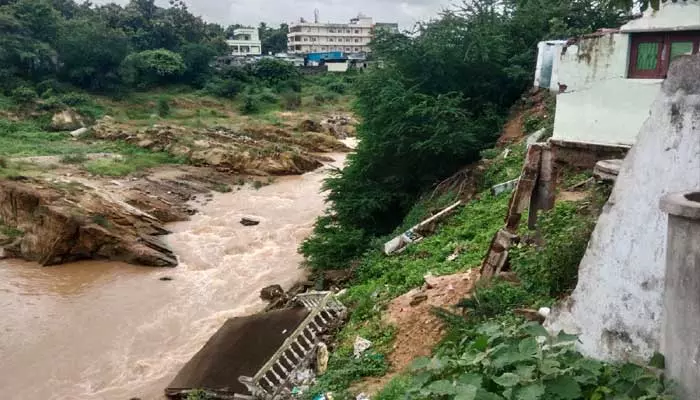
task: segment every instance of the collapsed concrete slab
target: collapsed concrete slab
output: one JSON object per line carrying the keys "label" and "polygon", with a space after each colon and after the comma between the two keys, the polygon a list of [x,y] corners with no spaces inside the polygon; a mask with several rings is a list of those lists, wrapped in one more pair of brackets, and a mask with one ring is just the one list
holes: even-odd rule
{"label": "collapsed concrete slab", "polygon": [[549,329],[556,331],[562,330],[580,335],[579,349],[586,355],[602,359],[641,361],[660,349],[667,223],[666,215],[658,208],[659,198],[668,193],[700,188],[700,79],[700,55],[679,58],[672,64],[668,77],[652,107],[650,116],[643,126],[637,142],[624,161],[612,194],[599,220],[579,269],[579,282],[570,299],[554,309],[546,324]]}

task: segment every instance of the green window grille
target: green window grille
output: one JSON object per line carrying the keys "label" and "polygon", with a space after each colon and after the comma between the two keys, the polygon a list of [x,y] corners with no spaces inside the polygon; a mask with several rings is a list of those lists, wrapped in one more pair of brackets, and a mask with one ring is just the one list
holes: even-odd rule
{"label": "green window grille", "polygon": [[692,54],[693,50],[693,42],[672,42],[671,44],[670,59],[672,60],[679,56],[684,55],[688,55]]}
{"label": "green window grille", "polygon": [[639,43],[638,48],[637,56],[636,69],[641,71],[656,70],[659,50],[659,43]]}

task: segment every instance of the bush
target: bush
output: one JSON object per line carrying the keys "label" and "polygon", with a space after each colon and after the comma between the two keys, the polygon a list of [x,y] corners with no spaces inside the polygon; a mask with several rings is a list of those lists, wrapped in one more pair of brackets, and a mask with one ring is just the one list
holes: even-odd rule
{"label": "bush", "polygon": [[300,79],[300,74],[298,68],[292,64],[285,61],[265,58],[252,65],[251,68],[252,75],[257,78],[272,84]]}
{"label": "bush", "polygon": [[361,255],[363,251],[367,248],[366,238],[362,230],[339,226],[331,216],[325,216],[318,219],[315,224],[314,233],[302,243],[299,251],[306,255],[311,266],[315,269],[337,269],[341,268],[350,260]]}
{"label": "bush", "polygon": [[121,74],[125,81],[130,85],[142,88],[150,86],[169,83],[173,82],[184,73],[186,67],[182,58],[179,54],[173,52],[165,49],[159,49],[157,50],[148,50],[137,53],[130,54],[123,62],[121,68]]}
{"label": "bush", "polygon": [[286,110],[296,110],[300,108],[302,104],[302,99],[299,93],[288,91],[290,92],[284,92],[281,96],[283,105]]}
{"label": "bush", "polygon": [[338,95],[334,93],[318,93],[313,96],[313,99],[314,105],[319,106],[323,106],[323,105],[335,103],[338,99]]}
{"label": "bush", "polygon": [[477,287],[470,298],[465,298],[457,305],[468,312],[468,317],[473,318],[484,319],[494,317],[505,313],[514,308],[528,305],[532,300],[530,293],[522,287],[508,282],[496,281],[484,286]]}
{"label": "bush", "polygon": [[244,96],[242,104],[240,108],[240,112],[246,115],[254,114],[259,112],[261,108],[259,100],[254,96],[249,94]]}
{"label": "bush", "polygon": [[157,113],[159,117],[164,118],[170,115],[171,111],[171,108],[167,97],[162,96],[158,98],[157,107]]}
{"label": "bush", "polygon": [[572,202],[557,202],[554,209],[541,214],[538,220],[538,229],[542,232],[544,244],[542,247],[532,245],[513,249],[510,254],[512,267],[522,282],[525,289],[532,293],[536,293],[551,297],[557,297],[572,289],[575,285],[578,275],[578,266],[586,250],[589,239],[595,225],[595,218],[578,210],[579,204]]}
{"label": "bush", "polygon": [[212,96],[230,99],[234,99],[243,89],[243,83],[235,79],[229,78],[217,78],[210,79],[205,86],[204,91]]}
{"label": "bush", "polygon": [[82,105],[93,104],[92,98],[88,95],[83,93],[73,92],[70,92],[57,96],[59,101],[65,105],[73,107]]}
{"label": "bush", "polygon": [[38,97],[37,93],[33,88],[25,86],[21,86],[13,90],[10,95],[11,99],[17,104],[22,105],[26,105],[31,103],[35,101]]}
{"label": "bush", "polygon": [[347,90],[347,85],[341,82],[334,82],[328,85],[328,89],[332,91],[333,92],[340,94],[344,94]]}

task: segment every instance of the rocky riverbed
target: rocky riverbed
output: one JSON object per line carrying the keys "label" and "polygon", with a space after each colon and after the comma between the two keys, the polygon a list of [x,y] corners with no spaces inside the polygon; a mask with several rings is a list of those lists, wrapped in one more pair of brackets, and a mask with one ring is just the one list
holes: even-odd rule
{"label": "rocky riverbed", "polygon": [[[80,165],[61,164],[52,156],[20,160],[41,172],[31,174],[15,173],[0,180],[0,258],[16,257],[46,265],[53,265],[86,259],[102,259],[149,266],[177,266],[177,258],[161,238],[170,231],[162,224],[188,219],[196,211],[197,205],[206,203],[212,191],[227,192],[251,185],[257,188],[270,183],[279,175],[296,175],[315,170],[333,159],[322,153],[350,151],[339,139],[354,131],[355,120],[348,116],[333,115],[318,121],[305,119],[281,126],[257,125],[199,128],[168,124],[139,127],[104,117],[88,130],[81,131],[76,141],[114,141],[125,142],[153,152],[163,152],[182,158],[184,165],[160,166],[135,175],[114,179],[92,175],[81,169]],[[105,159],[120,159],[120,154],[98,154]]]}

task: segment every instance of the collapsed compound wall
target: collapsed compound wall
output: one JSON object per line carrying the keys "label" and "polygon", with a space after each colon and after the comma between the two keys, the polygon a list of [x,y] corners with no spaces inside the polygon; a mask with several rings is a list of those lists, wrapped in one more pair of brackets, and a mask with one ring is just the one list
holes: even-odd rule
{"label": "collapsed compound wall", "polygon": [[642,128],[636,144],[625,159],[612,194],[599,220],[579,269],[579,282],[571,297],[553,311],[547,322],[548,328],[555,331],[563,330],[580,335],[579,347],[584,354],[605,360],[642,360],[663,349],[660,325],[662,320],[667,217],[659,208],[660,198],[667,193],[700,189],[700,78],[700,55],[681,57],[674,62],[657,98],[652,106],[650,116]]}

